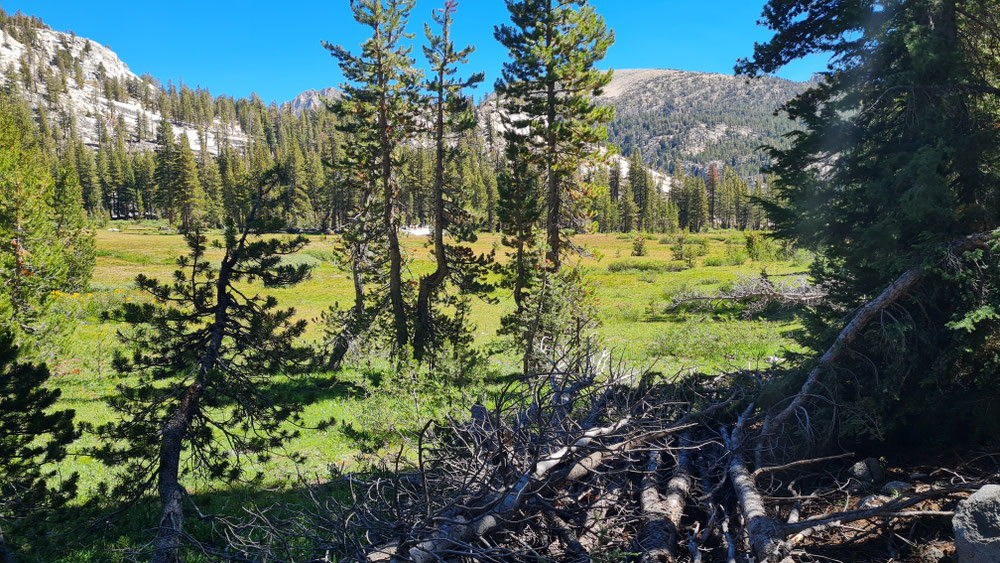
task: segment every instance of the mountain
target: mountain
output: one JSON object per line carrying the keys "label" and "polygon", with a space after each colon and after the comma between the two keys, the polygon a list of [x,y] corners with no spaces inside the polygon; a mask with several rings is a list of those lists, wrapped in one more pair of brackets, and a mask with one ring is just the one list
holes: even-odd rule
{"label": "mountain", "polygon": [[340,97],[341,93],[339,89],[332,87],[328,87],[320,90],[311,89],[299,94],[292,100],[281,105],[284,107],[290,107],[296,115],[300,115],[305,111],[316,111],[325,109],[324,99],[330,101]]}
{"label": "mountain", "polygon": [[[110,130],[127,134],[129,144],[142,149],[155,147],[152,140],[158,124],[166,116],[173,126],[175,136],[186,135],[194,150],[204,145],[209,152],[217,155],[220,145],[247,146],[251,137],[272,141],[278,117],[256,97],[238,100],[224,96],[214,97],[206,90],[162,84],[148,75],[138,76],[108,47],[70,33],[52,30],[35,17],[0,14],[0,87],[19,92],[58,129],[72,129],[86,143],[95,147]],[[619,163],[635,149],[640,149],[648,166],[667,174],[679,166],[689,172],[701,172],[713,161],[733,166],[744,175],[755,174],[768,158],[759,148],[763,144],[783,145],[783,136],[796,125],[774,111],[809,85],[770,77],[751,81],[731,76],[673,70],[631,69],[615,71],[613,80],[598,99],[600,103],[616,105],[616,116],[609,128],[610,144],[620,150]],[[297,114],[324,110],[323,99],[334,99],[342,94],[335,88],[305,91],[280,106]],[[502,127],[495,96],[489,95],[477,109],[481,130],[499,144]],[[668,189],[668,176],[657,173],[664,189]]]}
{"label": "mountain", "polygon": [[765,77],[751,81],[735,76],[673,70],[625,69],[615,70],[613,79],[599,98],[599,102],[616,106],[616,117],[609,126],[609,141],[627,155],[639,148],[646,162],[658,169],[672,171],[677,164],[690,172],[704,170],[710,162],[720,162],[735,168],[745,175],[755,174],[767,160],[767,155],[758,149],[763,144],[784,145],[782,136],[795,129],[795,124],[782,115],[775,115],[775,110],[808,87],[809,83],[795,82],[773,77]]}
{"label": "mountain", "polygon": [[[204,132],[207,149],[214,154],[223,141],[237,147],[247,145],[248,138],[235,116],[235,111],[219,112],[219,106],[207,91],[164,87],[148,75],[139,78],[110,48],[89,39],[51,29],[39,19],[21,14],[9,15],[0,11],[0,87],[18,93],[27,100],[36,112],[44,113],[57,129],[72,129],[87,145],[96,146],[108,129],[128,132],[128,145],[151,149],[153,133],[168,109],[175,137],[186,135],[193,149],[200,149],[199,133]],[[224,120],[220,114],[232,114]]]}

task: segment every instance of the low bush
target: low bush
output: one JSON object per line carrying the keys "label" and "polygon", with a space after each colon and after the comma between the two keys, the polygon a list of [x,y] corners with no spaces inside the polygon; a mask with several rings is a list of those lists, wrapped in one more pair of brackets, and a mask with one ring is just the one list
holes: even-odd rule
{"label": "low bush", "polygon": [[614,273],[631,271],[644,272],[662,272],[671,271],[669,262],[646,260],[625,259],[613,262],[608,265],[608,271]]}

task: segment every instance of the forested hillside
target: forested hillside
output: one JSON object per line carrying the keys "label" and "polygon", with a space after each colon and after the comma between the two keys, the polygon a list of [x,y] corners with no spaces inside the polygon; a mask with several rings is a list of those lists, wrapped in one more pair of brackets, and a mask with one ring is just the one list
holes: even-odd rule
{"label": "forested hillside", "polygon": [[670,70],[616,69],[614,78],[599,99],[616,107],[616,117],[609,125],[609,140],[627,154],[640,149],[650,165],[660,170],[675,172],[680,165],[687,172],[697,171],[704,173],[712,162],[733,167],[743,176],[756,174],[769,160],[769,155],[760,146],[785,146],[784,135],[796,128],[796,124],[776,111],[783,103],[805,90],[809,85],[766,76],[751,82],[742,77]]}
{"label": "forested hillside", "polygon": [[[74,34],[54,31],[35,17],[3,14],[0,23],[4,46],[0,50],[0,84],[31,108],[52,153],[75,168],[90,217],[113,219],[165,218],[186,230],[193,216],[217,226],[246,212],[248,185],[274,162],[281,166],[282,202],[280,217],[289,228],[324,230],[341,228],[359,194],[338,185],[336,164],[343,156],[344,135],[323,101],[338,98],[337,88],[308,91],[283,104],[266,104],[255,95],[246,100],[212,95],[208,90],[134,75],[110,48]],[[765,118],[797,85],[776,80],[748,86],[730,77],[673,71],[618,71],[599,100],[619,107],[609,127],[609,159],[586,172],[598,189],[588,206],[590,218],[575,227],[583,231],[593,227],[604,232],[696,226],[763,226],[762,215],[749,196],[766,197],[767,183],[758,175],[765,156],[758,146],[763,142],[782,143],[777,135],[791,128],[784,119]],[[451,141],[462,146],[463,205],[475,216],[477,229],[499,229],[497,179],[504,149],[504,124],[493,93],[476,110],[477,126]],[[404,224],[426,225],[433,221],[428,199],[432,181],[430,137],[417,135],[403,147],[406,172],[402,187]]]}

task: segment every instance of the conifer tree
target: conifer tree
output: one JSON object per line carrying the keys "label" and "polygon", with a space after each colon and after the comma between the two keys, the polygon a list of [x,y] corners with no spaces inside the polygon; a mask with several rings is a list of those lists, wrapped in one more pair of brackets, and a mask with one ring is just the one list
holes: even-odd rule
{"label": "conifer tree", "polygon": [[147,218],[151,217],[155,209],[156,166],[152,151],[142,151],[135,155],[132,165],[133,170],[139,218]]}
{"label": "conifer tree", "polygon": [[756,46],[752,59],[739,63],[737,71],[752,76],[772,73],[797,58],[813,53],[831,53],[831,64],[822,79],[783,108],[804,126],[787,148],[772,149],[774,180],[762,185],[775,190],[767,207],[778,236],[818,252],[810,275],[829,292],[828,302],[809,312],[807,343],[824,350],[843,325],[843,316],[879,295],[904,272],[919,272],[921,281],[894,304],[893,314],[856,340],[851,356],[839,362],[837,371],[851,376],[829,381],[836,410],[865,413],[838,425],[854,439],[874,433],[884,439],[976,440],[970,429],[987,429],[989,420],[972,421],[974,411],[1000,400],[995,364],[998,329],[995,312],[1000,306],[994,291],[996,244],[987,244],[966,255],[944,257],[955,240],[1000,226],[1000,147],[997,36],[1000,14],[995,3],[957,0],[888,0],[884,2],[812,2],[804,0],[769,0],[762,21],[775,32],[771,40]]}
{"label": "conifer tree", "polygon": [[81,289],[86,287],[92,275],[95,259],[95,244],[93,232],[89,229],[82,194],[82,189],[75,170],[68,158],[64,156],[57,168],[53,186],[53,219],[55,231],[55,243],[61,245],[63,254],[67,262],[66,283],[68,288]]}
{"label": "conifer tree", "polygon": [[368,153],[359,173],[366,174],[374,172],[377,187],[381,190],[381,235],[385,237],[389,260],[388,287],[395,346],[400,351],[409,344],[409,308],[406,303],[402,278],[403,256],[399,238],[400,219],[399,176],[401,144],[416,134],[415,118],[423,103],[419,87],[421,75],[414,65],[410,47],[403,42],[411,37],[405,28],[416,0],[355,0],[351,5],[354,18],[359,23],[371,29],[372,35],[363,43],[361,53],[356,56],[345,48],[324,42],[325,46],[337,60],[348,83],[343,85],[344,108],[355,113],[343,117],[357,121],[367,121],[366,126],[373,130],[374,138],[362,141]]}
{"label": "conifer tree", "polygon": [[232,481],[243,478],[251,460],[265,461],[271,452],[298,434],[285,426],[285,422],[298,422],[302,406],[286,403],[269,391],[268,385],[277,375],[293,373],[308,360],[309,353],[295,344],[305,329],[305,321],[293,321],[293,309],[278,309],[275,297],[250,294],[244,284],[257,282],[269,289],[293,286],[309,274],[308,266],[282,264],[282,257],[300,250],[308,241],[302,237],[286,240],[256,238],[278,225],[270,219],[277,174],[269,173],[257,188],[255,201],[243,225],[227,225],[221,263],[216,267],[206,258],[206,237],[195,228],[185,234],[191,253],[180,257],[172,284],[139,275],[135,284],[151,298],[151,302],[126,304],[115,318],[134,328],[121,332],[125,349],[115,360],[116,369],[130,378],[118,387],[118,395],[109,400],[109,406],[123,418],[95,429],[104,440],[92,455],[123,472],[114,492],[126,499],[146,494],[149,482],[156,481],[162,508],[152,560],[158,563],[177,563],[183,534],[184,492],[181,478],[191,472]]}
{"label": "conifer tree", "polygon": [[499,201],[498,208],[498,217],[501,225],[504,245],[511,249],[503,285],[512,289],[516,310],[503,318],[501,332],[513,336],[516,342],[523,347],[523,373],[529,373],[534,352],[534,335],[530,332],[527,305],[528,297],[537,269],[542,265],[537,252],[539,221],[542,213],[540,174],[529,158],[528,147],[521,142],[509,142],[506,148],[508,167],[501,170],[498,180]]}
{"label": "conifer tree", "polygon": [[722,188],[721,184],[722,180],[717,163],[713,162],[709,166],[705,177],[707,205],[708,211],[707,215],[709,226],[714,226],[719,214],[720,208],[719,204]]}
{"label": "conifer tree", "polygon": [[93,152],[89,150],[82,141],[77,140],[74,150],[77,174],[81,185],[84,207],[90,217],[94,218],[102,215],[103,205],[103,193],[97,173]]}
{"label": "conifer tree", "polygon": [[[59,292],[80,290],[88,281],[93,262],[93,254],[86,239],[93,236],[85,230],[84,222],[72,199],[53,206],[56,187],[35,128],[24,105],[0,95],[0,168],[4,173],[0,175],[0,311],[0,324],[11,329],[18,345],[35,355],[52,353],[66,321],[65,316],[48,314]],[[68,194],[75,192],[71,178],[64,178],[60,187]]]}
{"label": "conifer tree", "polygon": [[[482,82],[484,74],[477,73],[467,78],[456,78],[459,66],[465,64],[475,48],[469,46],[457,51],[451,36],[451,28],[457,4],[456,0],[446,0],[443,8],[433,11],[432,18],[439,27],[439,36],[427,25],[424,30],[429,44],[424,47],[424,53],[432,71],[426,87],[431,93],[431,107],[433,118],[434,157],[433,162],[433,224],[432,239],[435,270],[420,279],[419,284],[413,342],[415,357],[420,360],[431,349],[435,337],[440,337],[442,332],[432,317],[434,302],[446,281],[451,278],[464,290],[477,289],[482,293],[487,287],[481,280],[485,275],[485,258],[477,259],[468,247],[444,244],[444,234],[446,230],[459,241],[475,241],[475,226],[463,207],[460,179],[468,181],[471,171],[455,167],[461,164],[461,156],[472,157],[467,146],[463,152],[461,143],[456,150],[449,146],[457,137],[475,128],[475,115],[469,108],[463,91]],[[485,185],[481,184],[483,195],[485,200]]]}
{"label": "conifer tree", "polygon": [[176,166],[176,161],[178,149],[170,122],[165,117],[158,123],[156,138],[157,147],[155,155],[156,206],[165,212],[170,223],[174,223],[175,211],[174,203],[176,200],[175,193],[177,181]]}
{"label": "conifer tree", "polygon": [[619,190],[619,205],[620,227],[621,231],[626,233],[639,229],[639,209],[633,196],[631,182],[621,182]]}
{"label": "conifer tree", "polygon": [[186,136],[182,136],[179,141],[173,166],[174,170],[174,181],[172,206],[180,216],[182,232],[187,232],[199,227],[202,221],[205,207],[205,195],[200,182],[198,166],[188,140]]}
{"label": "conifer tree", "polygon": [[614,40],[614,33],[608,30],[603,19],[586,0],[506,0],[512,23],[494,28],[495,38],[508,49],[510,60],[504,63],[501,79],[496,83],[496,90],[506,111],[507,128],[504,134],[509,143],[519,143],[531,149],[526,155],[544,172],[545,191],[547,259],[553,270],[559,271],[563,250],[563,230],[576,213],[582,188],[574,183],[582,163],[597,158],[599,144],[608,135],[605,126],[613,116],[614,108],[598,106],[593,99],[611,79],[613,73],[596,70],[595,65],[601,61]]}
{"label": "conifer tree", "polygon": [[636,230],[648,229],[651,222],[651,195],[652,187],[648,179],[648,174],[643,161],[641,151],[637,149],[632,152],[629,162],[628,182],[630,191],[636,207],[637,220],[635,226]]}
{"label": "conifer tree", "polygon": [[55,508],[62,505],[75,494],[78,474],[66,475],[61,483],[56,486],[52,482],[57,473],[52,464],[62,461],[66,455],[66,448],[78,435],[74,425],[74,411],[55,408],[61,393],[58,389],[49,389],[45,386],[50,374],[46,366],[23,363],[19,358],[20,351],[12,334],[5,328],[0,330],[0,561],[13,561],[13,547],[5,539],[6,531],[30,521],[39,510]]}

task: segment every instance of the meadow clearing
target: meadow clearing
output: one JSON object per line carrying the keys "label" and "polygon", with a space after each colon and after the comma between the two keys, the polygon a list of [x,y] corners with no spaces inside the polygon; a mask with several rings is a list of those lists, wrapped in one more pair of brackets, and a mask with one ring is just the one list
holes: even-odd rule
{"label": "meadow clearing", "polygon": [[[675,296],[693,292],[709,295],[741,276],[803,272],[810,258],[801,251],[784,260],[751,261],[745,254],[746,235],[735,230],[681,235],[692,249],[683,266],[672,249],[678,235],[645,235],[646,256],[632,257],[635,235],[596,234],[576,236],[574,241],[586,251],[575,260],[595,293],[600,326],[597,331],[601,343],[626,363],[661,372],[665,378],[689,369],[707,372],[763,367],[795,347],[793,337],[798,325],[792,315],[780,313],[748,319],[734,311],[673,311],[668,307]],[[390,366],[381,350],[364,350],[358,361],[338,373],[316,373],[275,382],[278,389],[306,406],[303,434],[287,446],[288,450],[306,456],[306,465],[295,464],[282,454],[259,466],[261,480],[242,489],[203,480],[189,492],[199,495],[202,510],[227,511],[261,495],[290,494],[302,480],[327,480],[331,467],[349,470],[361,457],[400,448],[403,436],[415,434],[427,419],[466,412],[469,405],[509,382],[514,359],[496,334],[501,316],[513,307],[509,290],[497,288],[494,303],[474,299],[470,321],[475,325],[476,345],[489,358],[484,373],[458,381],[427,376],[426,368]],[[182,235],[162,233],[155,223],[115,224],[119,231],[101,230],[97,233],[97,262],[89,292],[60,296],[68,313],[80,317],[63,360],[53,367],[53,383],[62,390],[62,404],[76,410],[79,421],[98,425],[114,416],[104,402],[123,378],[110,365],[118,341],[116,324],[102,320],[102,315],[128,300],[145,298],[133,286],[138,273],[164,280],[171,278],[177,257],[187,251]],[[329,306],[351,302],[352,292],[349,276],[332,261],[336,236],[311,236],[308,247],[287,259],[313,266],[311,278],[296,287],[272,292],[282,307],[293,307],[299,317],[311,321],[306,338],[316,343],[324,336],[316,320]],[[97,439],[84,433],[58,471],[63,474],[79,472],[84,487],[77,503],[100,504],[98,484],[114,477],[110,470],[84,453]],[[425,237],[406,237],[403,241],[410,255],[409,272],[414,278],[432,268]],[[497,234],[482,234],[474,245],[476,251],[505,254]],[[337,424],[319,431],[308,426],[332,418]],[[209,247],[209,260],[218,259],[221,250]],[[209,232],[209,241],[222,235]]]}

